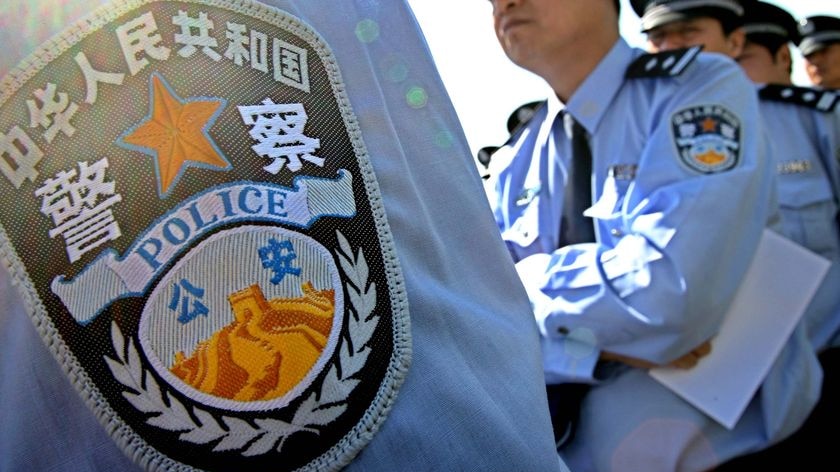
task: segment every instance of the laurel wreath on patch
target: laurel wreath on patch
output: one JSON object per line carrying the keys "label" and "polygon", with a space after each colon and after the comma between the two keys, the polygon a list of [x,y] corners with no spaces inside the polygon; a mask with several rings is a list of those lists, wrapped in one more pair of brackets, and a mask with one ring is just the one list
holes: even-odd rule
{"label": "laurel wreath on patch", "polygon": [[332,364],[317,393],[313,391],[298,407],[291,422],[268,418],[252,420],[254,424],[236,417],[222,416],[221,421],[208,412],[196,407],[189,409],[175,397],[163,391],[153,375],[146,372],[132,337],[126,340],[116,323],[112,323],[112,343],[118,359],[103,357],[116,380],[133,391],[123,391],[122,396],[135,408],[143,413],[155,415],[146,420],[147,424],[172,432],[181,432],[179,439],[195,444],[206,444],[220,439],[212,451],[240,451],[243,456],[256,456],[266,454],[275,448],[280,453],[287,438],[298,432],[318,433],[317,426],[325,426],[334,421],[346,410],[347,399],[360,381],[352,378],[364,366],[371,351],[367,345],[380,320],[378,316],[371,316],[376,303],[376,288],[374,283],[368,284],[369,269],[362,250],[354,257],[349,243],[341,233],[337,232],[340,250],[338,254],[341,266],[349,282],[345,285],[355,316],[348,316],[349,344],[346,338],[341,338],[338,359]]}

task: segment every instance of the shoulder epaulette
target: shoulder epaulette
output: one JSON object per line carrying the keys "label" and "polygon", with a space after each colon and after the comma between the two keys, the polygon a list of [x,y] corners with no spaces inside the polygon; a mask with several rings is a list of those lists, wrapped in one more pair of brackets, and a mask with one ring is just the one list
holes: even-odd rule
{"label": "shoulder epaulette", "polygon": [[808,87],[770,84],[762,88],[759,92],[759,97],[763,100],[769,100],[793,104],[806,107],[825,112],[830,112],[834,110],[840,98],[840,94],[836,91],[816,89]]}
{"label": "shoulder epaulette", "polygon": [[672,77],[680,75],[702,50],[702,46],[695,46],[695,47],[642,55],[634,61],[628,68],[625,74],[626,78]]}

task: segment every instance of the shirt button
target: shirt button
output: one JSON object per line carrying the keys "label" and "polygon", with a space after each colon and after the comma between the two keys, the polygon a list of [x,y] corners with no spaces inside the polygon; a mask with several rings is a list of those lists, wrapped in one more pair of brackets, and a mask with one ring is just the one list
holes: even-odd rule
{"label": "shirt button", "polygon": [[614,228],[610,230],[610,234],[615,237],[619,237],[623,236],[623,232],[620,229]]}

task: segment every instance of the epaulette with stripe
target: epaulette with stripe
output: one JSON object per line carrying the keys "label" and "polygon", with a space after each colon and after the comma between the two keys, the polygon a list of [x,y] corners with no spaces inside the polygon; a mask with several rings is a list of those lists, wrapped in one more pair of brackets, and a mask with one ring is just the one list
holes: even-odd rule
{"label": "epaulette with stripe", "polygon": [[642,55],[633,62],[628,68],[625,74],[626,78],[672,77],[680,75],[702,50],[702,46],[695,46],[695,47]]}
{"label": "epaulette with stripe", "polygon": [[808,87],[785,85],[770,84],[762,88],[759,92],[759,97],[764,100],[769,100],[793,104],[810,108],[824,112],[830,112],[834,110],[840,98],[840,94],[836,91],[816,89]]}

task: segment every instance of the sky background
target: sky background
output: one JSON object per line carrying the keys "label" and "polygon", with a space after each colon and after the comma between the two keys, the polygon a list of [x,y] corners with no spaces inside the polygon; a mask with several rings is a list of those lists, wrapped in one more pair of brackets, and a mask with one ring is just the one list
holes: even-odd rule
{"label": "sky background", "polygon": [[[506,122],[511,112],[521,104],[535,100],[542,100],[551,92],[541,78],[512,64],[504,54],[493,32],[491,6],[489,0],[408,0],[425,35],[430,49],[457,113],[474,157],[480,147],[503,144],[507,137]],[[796,19],[819,14],[840,16],[840,2],[836,0],[765,0],[787,9]],[[621,0],[620,31],[631,45],[644,47],[644,35],[639,33],[640,21],[626,0]],[[794,51],[794,82],[799,85],[809,85],[798,51]]]}

